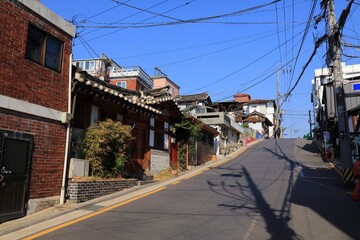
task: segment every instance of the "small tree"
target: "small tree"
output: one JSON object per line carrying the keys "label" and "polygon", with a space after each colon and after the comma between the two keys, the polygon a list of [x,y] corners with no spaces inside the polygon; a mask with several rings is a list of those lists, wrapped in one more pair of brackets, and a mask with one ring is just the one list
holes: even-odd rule
{"label": "small tree", "polygon": [[190,121],[189,119],[185,117],[180,123],[174,124],[177,129],[178,134],[177,135],[178,141],[179,139],[178,156],[179,164],[181,169],[185,169],[186,165],[186,149],[187,143],[189,146],[189,153],[193,154],[196,153],[196,145],[195,145],[197,140],[201,135],[201,122],[194,119],[194,121]]}
{"label": "small tree", "polygon": [[129,151],[128,144],[133,138],[131,134],[132,128],[119,122],[115,122],[108,118],[106,121],[99,122],[89,127],[85,133],[84,144],[84,153],[86,159],[90,160],[91,175],[107,178],[112,177],[126,176],[125,168],[125,164],[129,159]]}

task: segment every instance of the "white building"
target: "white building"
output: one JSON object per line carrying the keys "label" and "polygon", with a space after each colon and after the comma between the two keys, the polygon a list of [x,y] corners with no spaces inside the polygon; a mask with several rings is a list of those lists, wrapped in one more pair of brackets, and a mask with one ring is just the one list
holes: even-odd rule
{"label": "white building", "polygon": [[[272,126],[269,126],[269,136],[273,136],[275,132],[275,128],[276,122],[275,124],[276,117],[275,119],[276,111],[276,105],[274,100],[262,100],[257,99],[253,100],[250,100],[243,105],[244,113],[248,115],[250,115],[255,112],[262,114],[264,117],[270,121]],[[262,124],[258,122],[253,122],[255,123],[249,123],[249,127],[250,127],[257,131],[262,132],[263,128]]]}

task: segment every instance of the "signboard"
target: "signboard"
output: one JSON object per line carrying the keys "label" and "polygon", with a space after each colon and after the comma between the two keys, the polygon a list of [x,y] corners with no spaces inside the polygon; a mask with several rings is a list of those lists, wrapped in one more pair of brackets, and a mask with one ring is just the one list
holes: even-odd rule
{"label": "signboard", "polygon": [[355,91],[359,91],[360,89],[360,83],[356,83],[354,84],[353,85],[353,90]]}

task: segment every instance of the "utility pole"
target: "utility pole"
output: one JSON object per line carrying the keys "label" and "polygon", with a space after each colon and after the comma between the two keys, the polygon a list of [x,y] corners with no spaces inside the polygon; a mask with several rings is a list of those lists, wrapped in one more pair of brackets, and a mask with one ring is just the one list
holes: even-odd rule
{"label": "utility pole", "polygon": [[[281,109],[280,108],[280,75],[280,65],[278,68],[277,84],[276,89],[276,106],[277,104],[276,113],[276,128],[274,130],[274,134],[277,134],[277,130],[280,129],[281,131],[281,120],[282,120],[280,116]],[[278,137],[280,138],[280,136],[275,136]]]}
{"label": "utility pole", "polygon": [[332,76],[335,96],[336,112],[338,127],[338,135],[340,147],[340,154],[343,171],[343,179],[345,184],[349,183],[353,179],[346,179],[345,175],[348,176],[348,170],[352,171],[353,165],[351,153],[351,141],[348,126],[347,118],[347,114],[343,85],[344,80],[343,75],[341,59],[341,55],[340,40],[341,31],[346,21],[349,11],[350,13],[351,6],[354,1],[350,0],[348,6],[342,13],[337,24],[335,15],[334,6],[334,0],[327,0],[327,7],[329,31],[328,44],[329,48],[328,53],[328,61],[330,61],[330,65],[328,62],[328,67],[332,72]]}
{"label": "utility pole", "polygon": [[311,140],[313,136],[312,135],[312,123],[311,114],[311,110],[309,110],[309,121],[310,129],[309,136]]}

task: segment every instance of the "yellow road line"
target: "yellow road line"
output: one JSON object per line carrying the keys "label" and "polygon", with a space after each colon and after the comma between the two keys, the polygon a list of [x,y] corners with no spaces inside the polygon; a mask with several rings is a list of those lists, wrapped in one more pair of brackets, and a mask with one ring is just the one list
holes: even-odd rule
{"label": "yellow road line", "polygon": [[24,240],[31,240],[63,228],[82,221],[98,215],[100,214],[114,209],[132,202],[150,195],[160,191],[166,188],[167,187],[162,187],[152,191],[144,194],[125,201],[119,203],[100,210],[84,216],[56,226],[40,232],[25,238],[22,239]]}
{"label": "yellow road line", "polygon": [[179,179],[178,181],[176,181],[172,183],[171,184],[171,185],[175,185],[181,182]]}
{"label": "yellow road line", "polygon": [[331,169],[335,169],[337,173],[341,176],[342,176],[341,170],[340,172],[339,170],[335,165],[334,163],[330,162],[329,163]]}

